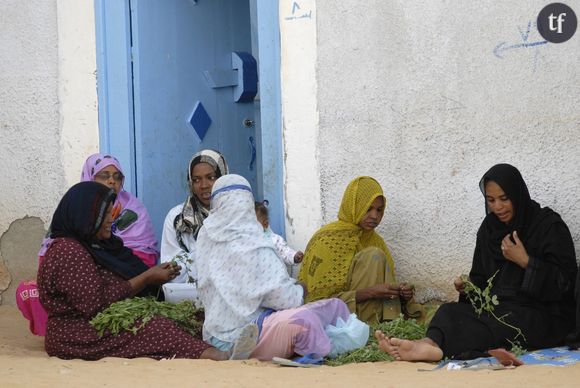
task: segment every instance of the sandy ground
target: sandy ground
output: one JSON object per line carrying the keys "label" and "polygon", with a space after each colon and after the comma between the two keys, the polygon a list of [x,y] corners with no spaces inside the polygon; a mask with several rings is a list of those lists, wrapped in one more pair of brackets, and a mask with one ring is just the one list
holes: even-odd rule
{"label": "sandy ground", "polygon": [[85,387],[99,386],[120,387],[132,386],[139,387],[272,387],[331,387],[484,387],[569,387],[580,386],[580,364],[567,367],[525,366],[510,370],[492,371],[453,371],[439,370],[431,372],[419,372],[419,368],[433,369],[433,364],[397,362],[368,363],[335,367],[324,366],[310,369],[298,369],[278,366],[257,360],[220,362],[200,360],[166,360],[105,358],[99,361],[65,360],[48,357],[44,351],[42,337],[34,337],[28,330],[28,323],[14,306],[0,306],[0,387],[60,387],[64,386]]}

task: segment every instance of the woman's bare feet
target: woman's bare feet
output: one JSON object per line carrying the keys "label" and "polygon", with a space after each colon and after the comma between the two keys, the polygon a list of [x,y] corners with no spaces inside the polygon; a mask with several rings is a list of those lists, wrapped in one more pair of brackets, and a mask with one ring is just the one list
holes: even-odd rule
{"label": "woman's bare feet", "polygon": [[228,360],[230,356],[230,352],[227,352],[221,351],[213,347],[212,347],[205,349],[201,354],[199,358],[202,359],[208,359],[218,361]]}
{"label": "woman's bare feet", "polygon": [[438,361],[442,359],[443,355],[442,350],[431,340],[427,338],[420,340],[412,341],[386,337],[381,331],[377,330],[375,334],[381,349],[399,361]]}

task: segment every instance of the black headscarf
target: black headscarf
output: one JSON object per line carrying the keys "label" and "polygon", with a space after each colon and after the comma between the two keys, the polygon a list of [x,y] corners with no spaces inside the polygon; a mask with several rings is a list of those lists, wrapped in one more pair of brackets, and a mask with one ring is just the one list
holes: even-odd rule
{"label": "black headscarf", "polygon": [[[531,198],[526,184],[517,168],[508,164],[497,164],[490,169],[484,174],[479,183],[480,189],[484,196],[486,213],[487,213],[484,223],[490,233],[489,248],[500,260],[504,259],[501,250],[501,241],[507,235],[515,231],[522,242],[526,242],[532,224],[540,212],[540,205]],[[487,205],[485,189],[486,182],[494,182],[500,186],[508,198],[511,200],[513,208],[513,218],[507,224],[499,220]]]}
{"label": "black headscarf", "polygon": [[93,181],[77,183],[67,191],[61,200],[53,216],[50,228],[51,232],[50,238],[68,237],[77,240],[90,252],[96,263],[108,269],[126,279],[130,279],[145,271],[149,268],[128,248],[124,247],[123,242],[120,238],[112,234],[108,240],[97,240],[96,235],[104,220],[109,206],[116,200],[116,192],[104,185]]}
{"label": "black headscarf", "polygon": [[[529,256],[537,257],[549,253],[543,260],[552,261],[564,270],[557,274],[565,277],[557,281],[560,285],[560,291],[566,292],[573,286],[576,273],[576,264],[573,243],[568,228],[559,215],[548,207],[541,208],[539,204],[530,198],[528,189],[519,171],[514,167],[508,164],[497,164],[485,173],[480,182],[480,188],[485,197],[485,183],[492,181],[499,185],[512,203],[513,209],[513,218],[507,224],[500,221],[496,215],[485,204],[487,215],[478,232],[478,241],[480,253],[480,259],[473,263],[472,273],[486,277],[479,279],[479,286],[485,286],[484,281],[498,270],[500,271],[494,281],[494,289],[500,297],[527,299],[521,293],[522,283],[525,271],[514,263],[505,259],[501,250],[502,239],[515,231],[522,242]],[[531,281],[536,284],[543,281],[542,276],[551,276],[544,269],[541,276],[536,270]],[[560,232],[546,236],[551,227],[557,228]],[[548,245],[550,250],[546,252]]]}

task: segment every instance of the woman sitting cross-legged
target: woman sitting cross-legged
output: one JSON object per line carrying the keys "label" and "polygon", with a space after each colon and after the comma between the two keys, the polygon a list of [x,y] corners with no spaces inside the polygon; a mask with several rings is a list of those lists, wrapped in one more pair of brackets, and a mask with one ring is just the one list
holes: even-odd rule
{"label": "woman sitting cross-legged", "polygon": [[167,318],[156,316],[134,334],[128,331],[113,335],[107,332],[101,338],[89,322],[97,314],[116,302],[133,296],[148,286],[161,284],[177,276],[180,268],[167,263],[149,268],[127,248],[123,246],[122,240],[111,233],[113,205],[117,195],[114,190],[95,182],[83,182],[75,185],[63,196],[52,218],[51,229],[52,242],[39,269],[38,284],[40,299],[48,314],[48,321],[45,344],[48,355],[66,359],[78,358],[92,360],[108,357],[195,358],[207,358],[217,360],[229,358],[230,354],[220,351],[187,333]]}
{"label": "woman sitting cross-legged", "polygon": [[444,357],[462,359],[479,357],[498,348],[509,348],[516,343],[529,350],[559,346],[574,325],[574,307],[573,292],[577,268],[574,245],[568,227],[559,215],[547,207],[541,208],[539,204],[531,199],[526,185],[519,171],[513,166],[506,164],[498,164],[485,173],[480,182],[480,187],[485,199],[486,216],[479,228],[469,281],[483,290],[487,287],[487,280],[493,277],[491,295],[495,295],[499,304],[494,307],[493,314],[483,311],[479,316],[465,296],[466,283],[460,278],[455,281],[456,288],[460,293],[460,302],[444,304],[438,309],[429,326],[426,339],[412,341],[386,337],[380,332],[375,333],[381,348],[399,360],[414,361],[438,361]]}
{"label": "woman sitting cross-legged", "polygon": [[[114,190],[117,195],[116,201],[113,205],[113,220],[112,233],[123,240],[123,245],[131,250],[133,254],[137,256],[149,267],[155,266],[159,253],[151,219],[145,207],[141,201],[123,188],[125,178],[119,161],[112,155],[97,153],[88,157],[83,166],[81,176],[81,182],[95,181],[103,184]],[[38,290],[36,280],[30,280],[20,283],[16,291],[16,302],[24,317],[30,321],[30,331],[37,335],[44,336],[46,331],[47,313],[38,300]],[[39,254],[39,267],[42,262],[46,253],[53,241],[48,231],[47,237],[43,240]]]}
{"label": "woman sitting cross-legged", "polygon": [[387,201],[379,183],[371,177],[361,176],[351,181],[344,192],[338,215],[338,220],[322,227],[314,234],[307,246],[298,279],[305,283],[309,291],[306,301],[314,301],[324,298],[336,297],[342,299],[355,314],[363,321],[376,323],[397,318],[403,311],[407,317],[421,318],[422,311],[420,306],[413,302],[414,288],[404,283],[398,283],[395,274],[393,259],[382,237],[374,231],[382,220]]}
{"label": "woman sitting cross-legged", "polygon": [[198,274],[198,291],[205,310],[203,333],[204,339],[221,350],[229,349],[241,330],[253,321],[260,327],[259,342],[250,357],[267,360],[277,357],[289,357],[295,353],[303,356],[324,357],[333,349],[332,343],[325,331],[326,325],[336,325],[338,317],[346,322],[350,315],[347,306],[340,299],[329,299],[303,305],[305,287],[289,276],[284,264],[278,257],[271,240],[264,235],[263,228],[256,218],[253,195],[248,181],[239,175],[229,174],[218,179],[212,189],[211,210],[198,235],[196,250],[196,262]]}

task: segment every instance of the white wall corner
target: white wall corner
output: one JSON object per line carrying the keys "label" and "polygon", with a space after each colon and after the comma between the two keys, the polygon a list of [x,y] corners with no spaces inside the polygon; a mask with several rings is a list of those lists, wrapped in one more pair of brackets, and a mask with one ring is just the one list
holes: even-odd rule
{"label": "white wall corner", "polygon": [[281,93],[282,99],[285,184],[286,233],[289,243],[297,249],[304,249],[309,239],[322,224],[320,170],[317,156],[318,122],[316,64],[317,62],[316,5],[314,0],[297,2],[286,0],[281,0],[279,10],[281,42]]}
{"label": "white wall corner", "polygon": [[64,186],[69,187],[79,181],[81,168],[87,156],[98,151],[99,147],[98,115],[97,110],[95,27],[94,6],[92,1],[64,0],[57,0],[58,40],[58,92],[60,121],[59,125],[60,141],[65,181]]}

